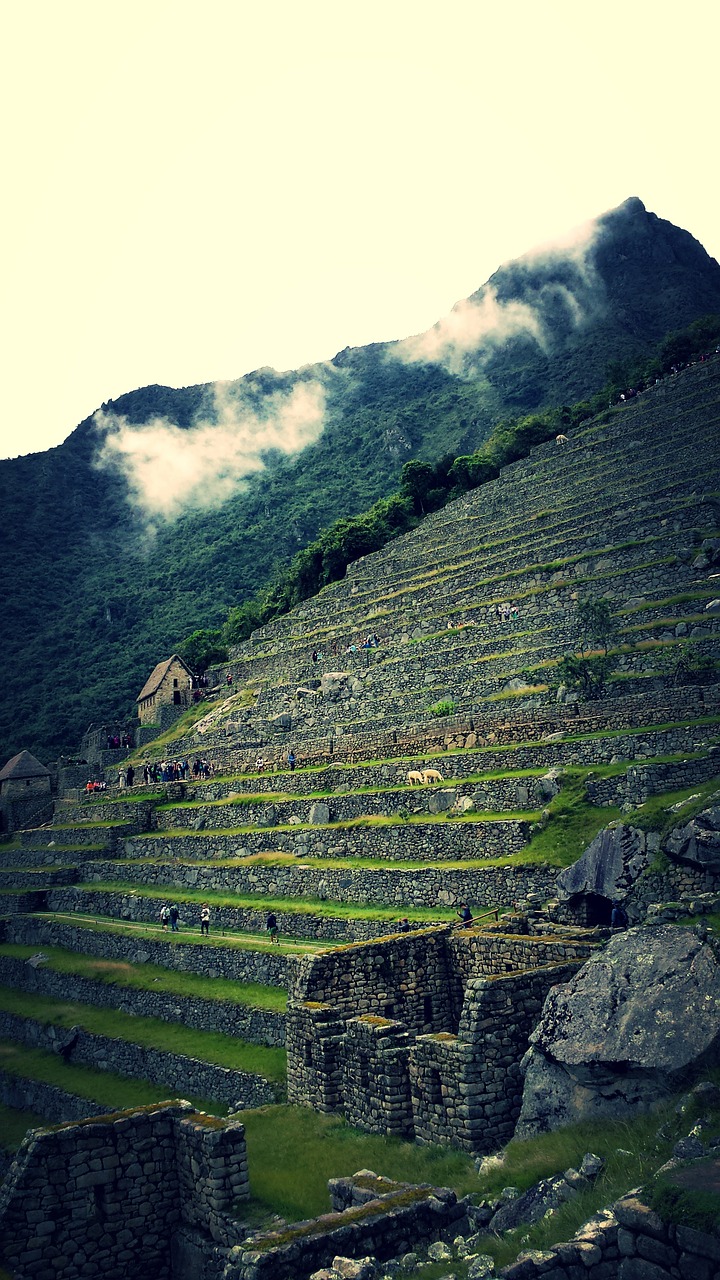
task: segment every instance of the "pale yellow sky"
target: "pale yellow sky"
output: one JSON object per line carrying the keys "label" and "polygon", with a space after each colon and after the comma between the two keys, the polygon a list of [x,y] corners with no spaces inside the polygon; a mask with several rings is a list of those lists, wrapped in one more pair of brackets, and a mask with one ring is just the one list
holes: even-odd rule
{"label": "pale yellow sky", "polygon": [[4,363],[0,457],[55,446],[103,401],[149,382],[176,386],[235,377],[264,364],[284,369],[331,357],[340,348],[421,332],[482,283],[499,264],[636,194],[656,213],[685,227],[720,258],[717,87],[720,6],[704,0],[683,11],[666,3],[508,2],[365,0],[362,4],[305,0],[210,0],[202,6],[194,0],[29,0],[5,5],[0,22],[0,104],[3,122],[3,249],[0,333]]}

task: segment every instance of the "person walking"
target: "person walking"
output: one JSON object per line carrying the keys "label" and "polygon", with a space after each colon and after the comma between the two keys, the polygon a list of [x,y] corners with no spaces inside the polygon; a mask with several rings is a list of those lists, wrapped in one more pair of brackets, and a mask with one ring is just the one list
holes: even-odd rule
{"label": "person walking", "polygon": [[175,932],[179,931],[178,925],[179,917],[179,907],[174,903],[169,910],[169,915],[171,927],[171,931]]}
{"label": "person walking", "polygon": [[271,943],[279,945],[279,933],[276,916],[273,912],[267,914],[266,923],[266,929],[271,939]]}
{"label": "person walking", "polygon": [[210,924],[210,909],[208,903],[203,903],[201,907],[200,919],[201,935],[209,936]]}
{"label": "person walking", "polygon": [[292,773],[295,769],[296,763],[296,757],[292,747],[288,753],[287,759],[290,770]]}
{"label": "person walking", "polygon": [[161,907],[159,915],[162,928],[166,932],[170,918],[170,913],[168,905],[166,904]]}
{"label": "person walking", "polygon": [[456,913],[460,919],[460,927],[468,928],[472,925],[473,919],[472,913],[469,907],[466,903],[461,903],[460,908]]}

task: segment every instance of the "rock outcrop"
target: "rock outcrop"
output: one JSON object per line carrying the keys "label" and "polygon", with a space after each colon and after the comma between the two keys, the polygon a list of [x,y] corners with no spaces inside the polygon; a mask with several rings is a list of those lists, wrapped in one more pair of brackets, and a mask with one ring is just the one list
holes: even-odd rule
{"label": "rock outcrop", "polygon": [[570,982],[551,990],[523,1063],[525,1078],[522,1108],[515,1136],[526,1137],[576,1121],[649,1109],[695,1065],[720,1062],[720,963],[713,946],[690,931],[668,925],[631,930],[613,938],[603,952],[591,958]]}
{"label": "rock outcrop", "polygon": [[665,850],[672,857],[714,872],[720,871],[720,806],[715,806],[705,810],[685,825],[674,829],[667,837],[664,843]]}
{"label": "rock outcrop", "polygon": [[575,864],[563,870],[558,878],[556,892],[560,900],[567,900],[579,894],[594,894],[611,900],[624,898],[638,877],[652,862],[659,844],[659,838],[653,833],[647,833],[622,823],[615,823],[603,828]]}

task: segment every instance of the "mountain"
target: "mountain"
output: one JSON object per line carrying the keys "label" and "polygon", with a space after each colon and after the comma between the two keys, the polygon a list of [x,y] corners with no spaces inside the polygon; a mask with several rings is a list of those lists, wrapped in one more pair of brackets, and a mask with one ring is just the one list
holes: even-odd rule
{"label": "mountain", "polygon": [[634,197],[557,245],[534,251],[502,268],[425,335],[340,352],[330,361],[281,374],[265,368],[234,382],[182,388],[146,387],[108,402],[55,449],[0,463],[0,525],[6,550],[3,611],[7,688],[0,719],[0,761],[24,748],[47,759],[76,743],[90,721],[134,713],[133,700],[151,667],[195,628],[219,625],[230,607],[250,595],[320,529],[339,517],[359,512],[393,488],[402,465],[411,457],[430,459],[476,449],[497,422],[550,404],[571,403],[596,391],[622,362],[648,353],[666,333],[720,307],[720,267],[690,234],[655,216]]}

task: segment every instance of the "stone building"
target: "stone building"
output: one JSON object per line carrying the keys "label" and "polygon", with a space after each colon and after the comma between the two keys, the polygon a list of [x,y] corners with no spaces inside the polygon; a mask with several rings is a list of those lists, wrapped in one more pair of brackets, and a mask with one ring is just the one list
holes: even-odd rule
{"label": "stone building", "polygon": [[291,987],[286,1026],[289,1101],[324,1111],[342,1111],[349,1123],[369,1131],[457,1147],[476,1155],[497,1149],[512,1137],[522,1098],[521,1060],[550,988],[568,981],[594,950],[592,943],[580,935],[540,937],[452,929],[446,926],[333,949],[301,960]]}
{"label": "stone building", "polygon": [[10,759],[0,772],[0,831],[11,832],[26,826],[39,826],[52,815],[51,778],[50,771],[27,750],[23,750]]}
{"label": "stone building", "polygon": [[156,724],[163,728],[192,703],[193,672],[179,655],[173,653],[171,657],[157,664],[137,697],[138,715],[141,725]]}

